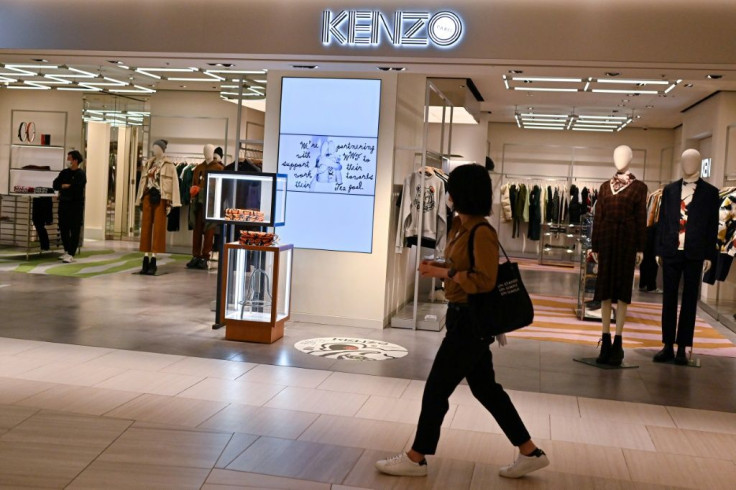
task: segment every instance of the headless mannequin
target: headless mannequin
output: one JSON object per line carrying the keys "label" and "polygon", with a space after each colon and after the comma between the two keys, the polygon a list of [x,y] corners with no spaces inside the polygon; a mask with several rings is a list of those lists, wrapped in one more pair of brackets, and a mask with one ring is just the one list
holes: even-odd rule
{"label": "headless mannequin", "polygon": [[193,180],[190,189],[190,223],[193,223],[192,248],[192,259],[185,265],[189,269],[196,269],[207,270],[214,239],[215,228],[206,224],[203,195],[208,172],[214,170],[223,170],[219,159],[219,155],[215,153],[215,146],[207,143],[203,148],[204,162],[196,166],[193,172]]}
{"label": "headless mannequin", "polygon": [[[633,152],[630,147],[624,145],[617,147],[614,151],[614,163],[617,173],[628,173],[633,157]],[[602,333],[610,335],[610,325],[612,306],[612,301],[609,299],[601,302],[602,328]],[[617,303],[616,328],[615,335],[620,336],[622,335],[627,313],[628,304],[619,300]],[[637,252],[635,262],[637,266],[643,261],[643,252]],[[594,260],[598,263],[598,253],[593,253]]]}
{"label": "headless mannequin", "polygon": [[[154,156],[154,163],[156,163],[164,158],[165,154],[164,149],[159,146],[155,144],[152,147],[152,152]],[[145,257],[156,258],[157,254],[153,252],[146,252],[144,255]]]}
{"label": "headless mannequin", "polygon": [[[700,171],[702,159],[700,152],[694,149],[686,149],[681,156],[681,167],[683,182],[693,183],[698,181],[700,175]],[[703,266],[703,271],[704,273],[711,269],[712,264],[711,261],[706,259]],[[661,257],[657,257],[656,259],[659,265],[662,266],[662,261]]]}
{"label": "headless mannequin", "polygon": [[[683,152],[681,159],[682,185],[679,191],[680,206],[685,205],[684,224],[683,228],[683,217],[678,213],[680,224],[680,234],[677,241],[677,255],[670,255],[671,249],[666,248],[666,239],[662,238],[660,254],[664,253],[665,257],[658,256],[657,261],[664,268],[665,282],[662,316],[663,341],[664,347],[652,358],[656,362],[667,362],[671,360],[680,365],[688,365],[687,348],[692,346],[697,297],[702,276],[691,270],[698,267],[697,247],[686,247],[691,240],[697,240],[701,236],[716,235],[717,229],[714,224],[712,231],[708,226],[700,226],[708,222],[708,213],[716,217],[720,201],[717,197],[715,188],[703,181],[699,181],[701,164],[701,154],[696,149],[688,149]],[[706,258],[702,262],[702,273],[708,272],[712,265],[711,260]],[[665,188],[665,194],[671,187],[680,183],[676,181]],[[679,320],[677,319],[678,299],[680,300]],[[684,279],[684,285],[680,296],[679,286]],[[674,347],[677,343],[677,352],[675,356]],[[689,230],[689,234],[682,231]],[[697,192],[699,197],[695,199]]]}

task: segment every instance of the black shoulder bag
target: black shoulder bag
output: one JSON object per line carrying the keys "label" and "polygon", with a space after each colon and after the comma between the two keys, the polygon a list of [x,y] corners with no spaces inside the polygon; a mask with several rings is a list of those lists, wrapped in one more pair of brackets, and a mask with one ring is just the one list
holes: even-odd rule
{"label": "black shoulder bag", "polygon": [[[513,331],[529,325],[533,322],[534,310],[531,299],[523,284],[517,263],[512,262],[499,242],[499,247],[506,258],[506,262],[499,264],[496,287],[491,292],[472,294],[468,295],[469,306],[474,326],[481,339],[488,340],[497,335]],[[473,271],[475,265],[474,254],[474,237],[476,229],[482,226],[492,227],[486,223],[482,223],[475,226],[470,232],[468,250],[471,266],[469,270]]]}

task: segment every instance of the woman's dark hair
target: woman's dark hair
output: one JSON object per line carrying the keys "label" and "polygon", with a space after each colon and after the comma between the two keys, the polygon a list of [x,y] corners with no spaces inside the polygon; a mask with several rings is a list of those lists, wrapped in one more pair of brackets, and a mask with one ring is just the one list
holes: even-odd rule
{"label": "woman's dark hair", "polygon": [[491,212],[492,202],[492,185],[490,177],[486,169],[482,166],[474,164],[470,164],[457,167],[450,173],[447,185],[447,189],[454,204],[454,210],[462,214],[482,216],[489,216]]}
{"label": "woman's dark hair", "polygon": [[69,156],[79,164],[83,163],[84,159],[84,158],[81,153],[77,150],[73,150],[69,152],[68,153],[68,157]]}

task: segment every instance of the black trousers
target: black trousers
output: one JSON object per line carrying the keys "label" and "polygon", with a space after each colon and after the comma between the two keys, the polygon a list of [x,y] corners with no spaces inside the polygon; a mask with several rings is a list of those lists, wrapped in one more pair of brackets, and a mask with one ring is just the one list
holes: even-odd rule
{"label": "black trousers", "polygon": [[530,436],[512,402],[502,386],[496,382],[489,344],[474,337],[470,332],[469,313],[467,308],[457,308],[451,304],[448,310],[447,321],[447,333],[438,351],[425,386],[416,436],[411,448],[422,454],[435,454],[439,440],[441,427],[445,415],[449,409],[449,398],[462,379],[466,378],[473,394],[492,415],[513,445],[518,446],[530,440]]}
{"label": "black trousers", "polygon": [[50,250],[50,244],[48,232],[46,229],[46,225],[50,225],[53,220],[53,202],[51,197],[39,197],[32,200],[32,222],[37,233],[41,250]]}
{"label": "black trousers", "polygon": [[[666,344],[676,344],[680,346],[692,346],[699,289],[704,260],[687,260],[683,251],[678,251],[673,257],[662,257],[663,265],[663,282],[662,341]],[[679,286],[683,276],[684,281],[679,319],[677,317]]]}
{"label": "black trousers", "polygon": [[656,225],[648,227],[646,231],[647,235],[647,239],[642,262],[640,265],[640,275],[639,288],[649,291],[654,291],[657,287],[657,281],[658,265],[656,261],[655,245],[656,237]]}
{"label": "black trousers", "polygon": [[83,219],[84,203],[70,202],[60,201],[58,210],[59,216],[58,226],[64,248],[67,254],[74,256],[79,248],[79,241]]}

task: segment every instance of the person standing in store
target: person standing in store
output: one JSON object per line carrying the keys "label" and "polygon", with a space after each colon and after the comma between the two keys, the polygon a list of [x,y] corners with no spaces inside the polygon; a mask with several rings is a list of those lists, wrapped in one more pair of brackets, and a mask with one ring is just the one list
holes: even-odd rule
{"label": "person standing in store", "polygon": [[72,149],[67,156],[68,168],[62,170],[53,182],[53,189],[59,192],[58,221],[58,226],[65,252],[59,259],[66,263],[74,262],[74,257],[79,247],[79,242],[84,212],[85,198],[86,174],[80,167],[84,160],[80,152]]}
{"label": "person standing in store", "polygon": [[[438,351],[425,386],[416,435],[410,451],[376,462],[376,468],[382,473],[398,476],[427,476],[427,462],[424,456],[434,454],[439,441],[442,422],[449,408],[449,398],[462,379],[466,379],[473,394],[496,420],[513,445],[519,447],[520,455],[514,463],[501,468],[499,473],[502,477],[517,478],[550,465],[546,454],[534,444],[509,396],[495,378],[489,341],[481,340],[474,331],[467,295],[490,291],[495,287],[498,270],[499,248],[497,233],[487,222],[486,217],[491,214],[492,192],[490,177],[484,167],[477,165],[463,165],[452,171],[447,184],[449,195],[448,204],[457,214],[451,227],[445,252],[446,263],[423,261],[419,269],[423,277],[431,277],[445,280],[445,295],[449,302],[446,323],[447,333]],[[474,268],[470,271],[469,242],[470,234],[474,230]]]}

